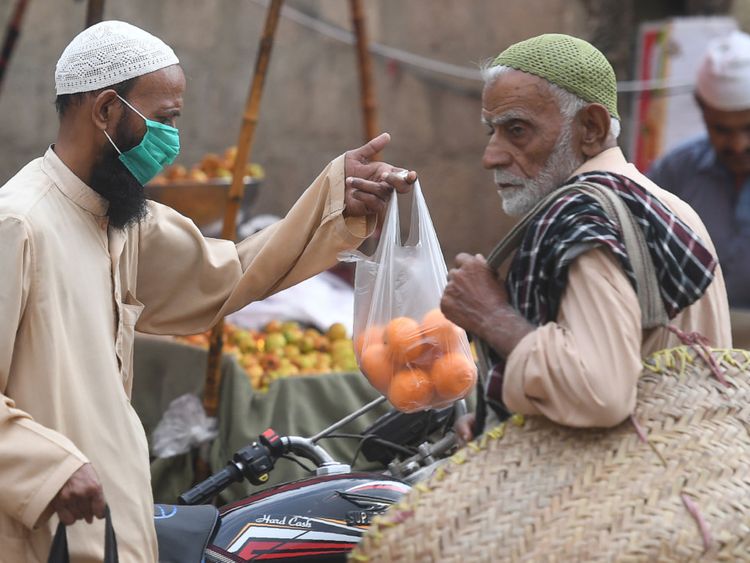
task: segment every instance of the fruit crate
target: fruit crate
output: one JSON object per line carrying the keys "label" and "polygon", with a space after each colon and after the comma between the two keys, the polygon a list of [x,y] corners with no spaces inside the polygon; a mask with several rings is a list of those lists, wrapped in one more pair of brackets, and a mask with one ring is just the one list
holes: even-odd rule
{"label": "fruit crate", "polygon": [[[193,220],[199,228],[212,230],[223,221],[230,186],[232,182],[231,178],[211,178],[204,181],[191,180],[186,178],[164,183],[145,185],[145,193],[147,198],[169,206]],[[261,179],[245,175],[244,180],[244,193],[240,208],[240,216],[238,223],[245,219],[249,216],[249,209],[257,198],[259,188],[262,183]]]}

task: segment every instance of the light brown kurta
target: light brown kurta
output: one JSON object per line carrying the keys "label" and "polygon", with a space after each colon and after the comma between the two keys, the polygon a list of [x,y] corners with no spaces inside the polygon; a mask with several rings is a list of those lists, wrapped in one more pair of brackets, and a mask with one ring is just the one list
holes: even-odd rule
{"label": "light brown kurta", "polygon": [[[583,427],[606,427],[621,423],[635,407],[637,379],[642,369],[642,359],[658,350],[680,344],[675,336],[664,328],[641,331],[641,313],[636,293],[613,254],[601,249],[594,249],[580,256],[571,264],[557,319],[538,328],[522,339],[507,359],[502,397],[512,411],[527,414],[541,414],[561,424]],[[670,324],[686,332],[697,331],[707,337],[714,347],[731,347],[731,329],[725,285],[721,270],[717,267],[713,281],[702,298],[676,316]],[[588,161],[573,174],[597,170],[613,172],[630,178],[652,193],[697,233],[712,252],[716,253],[707,231],[696,213],[682,200],[657,186],[626,161],[619,148],[611,148]]]}
{"label": "light brown kurta", "polygon": [[[45,509],[65,481],[84,463],[90,460],[102,481],[106,500],[110,504],[122,563],[143,563],[156,560],[147,440],[140,422],[130,403],[134,330],[163,334],[187,334],[205,330],[223,315],[334,265],[338,251],[358,246],[373,227],[363,219],[343,219],[344,157],[334,160],[301,197],[284,220],[240,243],[204,238],[191,221],[167,207],[151,202],[147,220],[125,231],[107,228],[106,201],[78,179],[50,149],[44,157],[32,161],[0,190],[0,452],[0,561],[9,563],[46,562],[52,533],[57,522]],[[80,521],[68,529],[69,545],[76,562],[101,560],[103,549],[103,523],[97,520],[92,526]]]}

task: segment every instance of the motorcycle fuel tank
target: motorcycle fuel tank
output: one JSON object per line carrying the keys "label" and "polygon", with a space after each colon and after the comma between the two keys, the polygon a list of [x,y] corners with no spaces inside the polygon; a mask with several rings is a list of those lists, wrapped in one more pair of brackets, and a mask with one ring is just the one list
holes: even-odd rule
{"label": "motorcycle fuel tank", "polygon": [[274,487],[222,508],[220,528],[206,552],[206,561],[223,563],[253,561],[328,561],[345,560],[347,554],[356,546],[375,515],[382,513],[410,490],[409,485],[387,476],[362,473],[351,473],[340,475],[320,476]]}

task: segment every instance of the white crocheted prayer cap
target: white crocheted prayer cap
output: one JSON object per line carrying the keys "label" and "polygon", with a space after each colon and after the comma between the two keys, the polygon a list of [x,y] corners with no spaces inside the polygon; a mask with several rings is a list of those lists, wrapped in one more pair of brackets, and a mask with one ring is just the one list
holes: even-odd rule
{"label": "white crocheted prayer cap", "polygon": [[734,111],[750,109],[750,35],[735,30],[730,35],[712,40],[709,44],[705,55],[699,68],[697,79],[697,95],[712,108],[724,111]]}
{"label": "white crocheted prayer cap", "polygon": [[157,37],[135,26],[124,22],[111,20],[98,23],[78,34],[64,50],[56,66],[55,75],[55,83],[57,95],[87,92],[107,87],[178,63],[179,61],[172,49]]}

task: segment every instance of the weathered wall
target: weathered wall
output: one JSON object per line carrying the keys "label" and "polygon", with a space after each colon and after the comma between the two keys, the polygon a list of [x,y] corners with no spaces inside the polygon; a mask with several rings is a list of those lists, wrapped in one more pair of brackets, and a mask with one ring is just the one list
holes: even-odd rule
{"label": "weathered wall", "polygon": [[[485,139],[479,120],[479,83],[445,78],[389,64],[385,59],[374,58],[380,128],[390,132],[394,140],[383,156],[389,161],[418,170],[447,258],[459,251],[487,251],[502,232],[504,221],[490,176],[479,164]],[[275,45],[252,159],[265,165],[268,177],[256,205],[257,212],[283,213],[330,158],[360,144],[363,134],[354,49],[285,19],[281,20]],[[185,110],[179,124],[183,142],[182,162],[193,163],[205,152],[218,150],[235,143],[265,14],[264,8],[250,0],[132,0],[125,2],[106,2],[105,18],[126,20],[159,35],[175,49],[188,76]],[[364,3],[371,40],[466,67],[495,54],[510,43],[538,33],[553,31],[584,33],[578,2],[557,0],[508,0],[503,2],[434,0],[371,0]],[[30,2],[23,30],[0,100],[0,182],[47,147],[56,132],[53,78],[54,65],[66,43],[82,28],[86,4],[69,0],[36,0]],[[288,0],[288,5],[320,18],[350,28],[347,0]],[[8,21],[11,0],[0,0],[0,22]]]}
{"label": "weathered wall", "polygon": [[[418,171],[448,261],[459,251],[487,252],[510,223],[501,211],[490,174],[482,169],[480,161],[486,137],[480,122],[479,82],[453,79],[374,57],[380,129],[391,132],[393,141],[383,156],[389,161]],[[329,159],[362,143],[362,125],[354,49],[283,17],[277,33],[252,159],[265,165],[268,177],[255,208],[257,212],[283,214]],[[235,143],[266,10],[255,0],[130,0],[106,2],[105,19],[123,19],[153,32],[173,46],[183,64],[189,82],[180,124],[184,163],[192,164],[205,152],[216,151]],[[369,0],[365,3],[370,40],[446,62],[468,67],[495,54],[512,42],[543,32],[564,32],[586,37],[605,37],[596,19],[606,16],[596,3],[583,0],[408,0]],[[54,109],[53,66],[67,42],[83,27],[85,2],[70,0],[35,0],[30,3],[23,31],[0,97],[0,183],[26,162],[42,153],[54,137],[57,125]],[[350,29],[347,0],[287,0],[287,6]],[[627,68],[628,45],[612,41],[603,47],[612,52],[619,68]],[[7,22],[14,0],[0,0],[0,22]],[[632,11],[623,11],[627,17],[626,34],[632,33]]]}

